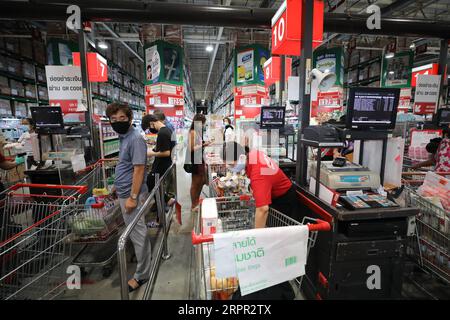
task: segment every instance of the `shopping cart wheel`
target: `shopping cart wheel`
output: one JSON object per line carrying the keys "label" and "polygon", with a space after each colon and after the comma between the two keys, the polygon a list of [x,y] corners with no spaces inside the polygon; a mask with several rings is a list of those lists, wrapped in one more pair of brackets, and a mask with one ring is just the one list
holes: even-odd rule
{"label": "shopping cart wheel", "polygon": [[112,266],[110,265],[108,265],[103,267],[103,271],[102,272],[103,278],[107,278],[111,275],[113,270],[112,271]]}

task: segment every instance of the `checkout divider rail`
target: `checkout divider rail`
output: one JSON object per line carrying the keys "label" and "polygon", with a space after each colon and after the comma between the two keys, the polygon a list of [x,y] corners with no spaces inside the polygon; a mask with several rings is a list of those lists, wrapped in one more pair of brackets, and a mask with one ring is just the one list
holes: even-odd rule
{"label": "checkout divider rail", "polygon": [[[142,299],[147,301],[152,294],[154,282],[158,273],[161,259],[168,260],[170,256],[167,239],[175,207],[173,204],[168,213],[165,212],[166,205],[164,197],[165,193],[165,188],[164,183],[167,183],[168,179],[173,178],[173,186],[176,196],[176,165],[174,162],[160,179],[158,174],[155,175],[156,184],[154,188],[150,191],[146,200],[138,212],[135,218],[125,229],[119,239],[118,244],[118,252],[119,278],[121,290],[121,300],[129,300],[128,283],[128,277],[126,257],[126,245],[130,237],[131,233],[135,228],[137,223],[150,209],[153,204],[153,198],[156,198],[158,215],[161,221],[163,234],[157,250],[156,257],[153,257],[148,281],[145,286],[145,290]],[[154,251],[152,249],[152,256]]]}

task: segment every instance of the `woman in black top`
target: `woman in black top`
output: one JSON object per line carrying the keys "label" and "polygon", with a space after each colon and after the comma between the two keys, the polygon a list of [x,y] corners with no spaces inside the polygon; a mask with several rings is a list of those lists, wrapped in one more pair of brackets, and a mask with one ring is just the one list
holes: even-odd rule
{"label": "woman in black top", "polygon": [[203,128],[205,127],[206,119],[203,114],[196,114],[194,118],[189,131],[189,135],[188,148],[187,152],[190,152],[190,160],[193,165],[192,170],[192,181],[190,191],[192,206],[192,210],[194,211],[198,210],[199,199],[203,186],[206,182],[206,168],[205,163],[203,157],[204,151],[204,147],[208,146],[211,142],[203,142]]}

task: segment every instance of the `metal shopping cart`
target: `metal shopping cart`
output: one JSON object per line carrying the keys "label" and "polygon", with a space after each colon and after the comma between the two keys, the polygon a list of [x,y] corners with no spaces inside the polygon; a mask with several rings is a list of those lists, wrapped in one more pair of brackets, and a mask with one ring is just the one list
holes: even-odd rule
{"label": "metal shopping cart", "polygon": [[431,273],[448,284],[450,284],[450,211],[444,209],[434,204],[428,199],[419,195],[416,191],[418,184],[408,184],[405,189],[405,197],[408,205],[419,208],[419,213],[415,219],[415,230],[414,235],[409,242],[408,253],[418,264],[423,269]]}
{"label": "metal shopping cart", "polygon": [[80,178],[78,184],[87,186],[87,191],[82,203],[76,212],[70,219],[70,225],[72,233],[72,242],[83,246],[82,248],[74,258],[73,264],[80,266],[84,273],[86,267],[103,267],[103,277],[109,277],[112,272],[117,250],[117,242],[119,231],[124,224],[120,208],[119,202],[113,190],[115,167],[118,161],[117,159],[101,159],[93,165],[77,173]]}
{"label": "metal shopping cart", "polygon": [[[0,271],[0,298],[5,300],[12,299],[51,299],[57,296],[64,290],[67,277],[66,268],[70,259],[70,245],[67,240],[68,230],[68,218],[75,212],[80,198],[86,191],[86,186],[67,186],[32,184],[16,184],[0,195]],[[54,195],[56,190],[59,195]],[[35,193],[39,190],[43,193]]]}
{"label": "metal shopping cart", "polygon": [[[195,229],[192,233],[192,242],[195,247],[196,263],[196,268],[197,298],[202,299],[216,299],[225,300],[230,298],[237,289],[239,284],[237,278],[219,279],[215,278],[215,268],[212,264],[213,244],[213,236],[203,236],[200,229],[201,218],[200,214],[196,223]],[[255,213],[254,200],[247,196],[236,197],[216,198],[217,206],[219,217],[222,223],[223,232],[250,229],[254,227],[254,217]],[[305,217],[301,223],[287,216],[280,212],[270,208],[266,226],[269,227],[278,227],[291,226],[303,224],[308,224],[310,232],[308,243],[308,252],[315,244],[318,231],[329,231],[331,227],[329,223],[318,219],[314,219]],[[299,290],[301,286],[302,276],[294,281]]]}

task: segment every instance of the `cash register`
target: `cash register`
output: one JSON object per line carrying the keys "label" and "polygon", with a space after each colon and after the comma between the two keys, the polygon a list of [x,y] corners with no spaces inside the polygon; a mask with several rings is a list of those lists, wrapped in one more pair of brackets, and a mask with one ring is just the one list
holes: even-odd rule
{"label": "cash register", "polygon": [[[35,155],[39,162],[33,170],[28,170],[23,172],[28,176],[32,183],[43,184],[54,184],[58,185],[65,184],[72,184],[75,178],[72,165],[63,163],[62,160],[66,159],[70,156],[67,151],[55,151],[54,144],[54,139],[53,135],[67,134],[64,123],[61,107],[57,106],[40,106],[38,107],[31,107],[30,110],[39,138],[39,155]],[[61,190],[57,189],[47,190],[41,190],[38,188],[30,188],[32,193],[37,194],[47,193],[60,196]]]}

